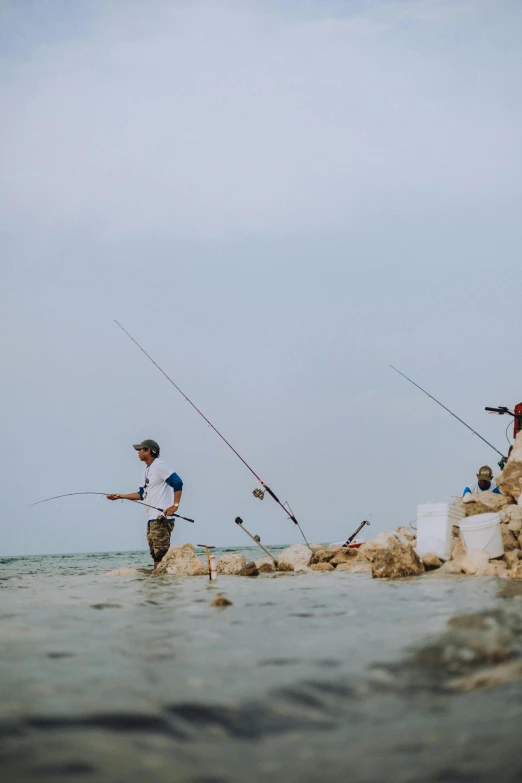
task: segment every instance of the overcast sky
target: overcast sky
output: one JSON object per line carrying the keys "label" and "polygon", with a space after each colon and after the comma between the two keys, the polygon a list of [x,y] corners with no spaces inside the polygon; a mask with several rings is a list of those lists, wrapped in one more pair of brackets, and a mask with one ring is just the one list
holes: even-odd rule
{"label": "overcast sky", "polygon": [[310,541],[336,541],[350,534],[363,518],[371,518],[373,533],[415,519],[416,504],[459,494],[483,463],[496,467],[496,453],[371,354],[379,354],[416,380],[505,452],[507,419],[485,414],[484,405],[513,405],[522,400],[521,326],[522,100],[522,5],[516,0],[358,0],[115,1],[4,0],[0,3],[1,53],[1,372],[3,506],[0,518],[0,555],[137,549],[145,547],[144,509],[91,497],[75,497],[29,508],[31,501],[74,491],[130,492],[139,485],[140,465],[131,444],[148,436],[160,441],[163,456],[186,482],[180,512],[197,519],[197,526],[177,525],[174,541],[243,546],[248,540],[233,523],[237,514],[266,544],[299,542],[298,532],[270,498],[254,499],[255,479],[112,321],[118,318],[224,434],[282,500],[288,500]]}

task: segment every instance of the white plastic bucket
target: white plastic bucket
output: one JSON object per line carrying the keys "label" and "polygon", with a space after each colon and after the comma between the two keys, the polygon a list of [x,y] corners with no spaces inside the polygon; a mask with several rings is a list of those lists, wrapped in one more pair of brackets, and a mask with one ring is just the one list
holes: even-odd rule
{"label": "white plastic bucket", "polygon": [[474,549],[484,550],[487,553],[489,558],[501,557],[504,553],[504,548],[500,525],[500,517],[498,513],[486,513],[468,517],[460,522],[460,529],[465,548],[469,553]]}
{"label": "white plastic bucket", "polygon": [[451,554],[452,534],[453,525],[459,524],[464,516],[464,510],[458,505],[447,502],[437,502],[418,505],[417,510],[417,536],[416,551],[420,558],[431,552],[436,555],[442,560],[448,560]]}

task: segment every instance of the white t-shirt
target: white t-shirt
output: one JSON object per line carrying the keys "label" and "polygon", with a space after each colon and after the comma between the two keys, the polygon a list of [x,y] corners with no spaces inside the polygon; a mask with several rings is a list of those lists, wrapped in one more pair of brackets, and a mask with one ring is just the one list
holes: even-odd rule
{"label": "white t-shirt", "polygon": [[146,466],[142,474],[140,493],[144,502],[156,508],[146,508],[147,516],[147,520],[155,520],[162,513],[157,508],[165,510],[173,504],[175,489],[181,489],[183,485],[179,476],[160,458],[156,458],[149,466]]}

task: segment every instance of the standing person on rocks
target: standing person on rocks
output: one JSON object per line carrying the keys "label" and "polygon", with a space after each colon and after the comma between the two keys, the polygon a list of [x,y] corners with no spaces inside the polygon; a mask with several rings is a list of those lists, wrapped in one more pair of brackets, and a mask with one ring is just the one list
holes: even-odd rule
{"label": "standing person on rocks", "polygon": [[147,539],[155,570],[170,547],[170,539],[174,526],[174,522],[166,517],[170,516],[177,512],[181,499],[183,483],[178,474],[172,471],[165,461],[159,458],[160,448],[157,442],[150,438],[132,447],[138,452],[138,458],[145,464],[139,491],[127,494],[108,494],[107,499],[112,500],[123,499],[141,501],[146,501],[152,506],[164,509],[163,514],[158,515],[157,509],[147,507]]}
{"label": "standing person on rocks", "polygon": [[475,494],[479,494],[485,491],[490,491],[497,494],[502,494],[493,479],[493,471],[489,466],[485,465],[480,468],[477,474],[478,481],[464,488],[463,497],[468,493]]}

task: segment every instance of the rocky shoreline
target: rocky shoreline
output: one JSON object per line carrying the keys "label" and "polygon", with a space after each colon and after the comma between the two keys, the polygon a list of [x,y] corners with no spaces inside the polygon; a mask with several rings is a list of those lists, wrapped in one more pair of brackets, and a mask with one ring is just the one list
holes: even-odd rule
{"label": "rocky shoreline", "polygon": [[[357,549],[342,548],[334,549],[317,544],[309,546],[294,544],[282,551],[276,561],[268,556],[248,562],[243,554],[231,553],[222,555],[217,562],[217,574],[253,577],[276,572],[291,572],[298,573],[318,571],[325,572],[346,571],[371,574],[374,578],[397,578],[418,576],[428,571],[437,570],[441,573],[499,577],[504,578],[522,578],[522,505],[519,505],[522,491],[522,431],[517,437],[509,459],[497,482],[502,494],[487,491],[453,499],[463,508],[464,518],[494,512],[499,513],[504,555],[491,560],[483,550],[466,551],[458,526],[454,526],[450,558],[444,563],[435,553],[427,553],[421,559],[416,550],[416,534],[413,528],[402,526],[393,531],[383,531]],[[157,577],[167,575],[208,576],[208,563],[197,555],[194,545],[172,546],[153,574]],[[138,571],[124,568],[108,573],[112,576],[129,575]]]}

